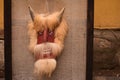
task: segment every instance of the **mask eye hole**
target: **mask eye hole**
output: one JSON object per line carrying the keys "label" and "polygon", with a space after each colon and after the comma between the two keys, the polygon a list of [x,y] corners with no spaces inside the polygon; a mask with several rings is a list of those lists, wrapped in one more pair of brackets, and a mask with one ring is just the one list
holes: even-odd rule
{"label": "mask eye hole", "polygon": [[49,35],[53,35],[55,33],[53,31],[49,31]]}
{"label": "mask eye hole", "polygon": [[38,32],[38,35],[42,35],[44,33],[42,32]]}

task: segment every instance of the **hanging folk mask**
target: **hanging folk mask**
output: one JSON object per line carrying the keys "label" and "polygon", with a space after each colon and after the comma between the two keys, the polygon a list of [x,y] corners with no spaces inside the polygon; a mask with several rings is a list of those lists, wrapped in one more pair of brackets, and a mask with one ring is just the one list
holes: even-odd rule
{"label": "hanging folk mask", "polygon": [[33,54],[35,58],[34,71],[38,76],[47,75],[50,77],[53,71],[55,70],[56,66],[56,57],[58,57],[61,53],[62,49],[63,50],[64,45],[64,41],[66,34],[67,36],[68,26],[63,18],[64,8],[59,11],[60,12],[55,12],[51,14],[39,14],[35,13],[31,7],[29,7],[30,14],[32,19],[32,23],[31,21],[28,25],[28,32],[30,39],[29,49]]}

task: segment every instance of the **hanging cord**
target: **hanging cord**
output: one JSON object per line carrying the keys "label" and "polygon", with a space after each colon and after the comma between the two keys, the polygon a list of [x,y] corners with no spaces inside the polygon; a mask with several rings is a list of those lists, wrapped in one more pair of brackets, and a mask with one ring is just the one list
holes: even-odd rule
{"label": "hanging cord", "polygon": [[26,0],[27,4],[27,6],[30,6],[30,1],[28,0]]}
{"label": "hanging cord", "polygon": [[49,7],[48,0],[46,0],[46,4],[45,2],[46,8],[46,12],[49,13],[50,11],[49,12]]}
{"label": "hanging cord", "polygon": [[[47,13],[50,13],[49,7],[48,0],[45,0],[45,8]],[[26,0],[28,6],[30,6],[30,1],[28,0]]]}

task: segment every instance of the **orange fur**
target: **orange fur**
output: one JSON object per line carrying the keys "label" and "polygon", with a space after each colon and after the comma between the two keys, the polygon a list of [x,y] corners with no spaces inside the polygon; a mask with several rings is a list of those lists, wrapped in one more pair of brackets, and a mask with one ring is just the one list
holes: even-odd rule
{"label": "orange fur", "polygon": [[67,34],[68,30],[68,26],[65,20],[63,18],[61,22],[58,21],[56,17],[57,14],[53,14],[51,15],[46,18],[45,18],[41,15],[37,15],[35,18],[34,24],[33,22],[31,22],[29,23],[28,28],[28,33],[30,37],[30,41],[29,48],[31,52],[34,52],[34,48],[37,43],[37,32],[41,31],[42,32],[45,28],[46,27],[47,27],[51,30],[55,29],[55,40],[54,40],[56,44],[57,44],[61,47],[61,51],[63,49],[64,45],[64,41],[65,37]]}
{"label": "orange fur", "polygon": [[[68,26],[65,20],[61,18],[61,19],[60,21],[58,17],[59,13],[60,12],[56,12],[50,15],[46,14],[35,14],[34,21],[29,23],[28,26],[28,32],[30,40],[29,49],[34,55],[39,54],[45,54],[44,50],[43,49],[43,48],[48,46],[48,44],[51,49],[51,51],[55,56],[59,56],[61,52],[63,49],[64,45],[64,41],[65,37],[67,34],[68,30]],[[51,73],[55,70],[56,66],[56,60],[54,59],[40,59],[36,61],[34,65],[34,70],[37,76],[38,75],[43,76],[41,75],[45,74],[49,76],[51,76]],[[55,36],[54,43],[49,42],[40,44],[37,44],[37,38],[38,34],[36,33],[41,32],[43,32],[45,28],[49,28],[50,31],[55,30]],[[48,49],[48,53],[50,53],[49,51]]]}
{"label": "orange fur", "polygon": [[52,72],[55,70],[56,66],[56,60],[54,59],[41,59],[37,61],[36,61],[34,65],[35,66],[34,71],[34,73],[38,76],[43,76],[45,74],[49,76],[47,77],[51,77]]}

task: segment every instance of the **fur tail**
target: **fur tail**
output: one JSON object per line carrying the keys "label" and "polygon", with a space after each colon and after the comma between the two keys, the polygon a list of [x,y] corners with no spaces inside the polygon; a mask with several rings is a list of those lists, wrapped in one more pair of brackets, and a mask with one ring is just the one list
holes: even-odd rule
{"label": "fur tail", "polygon": [[34,72],[37,76],[41,76],[45,74],[46,75],[50,77],[51,77],[51,73],[55,70],[56,66],[56,60],[54,59],[40,59],[36,61],[34,65]]}

